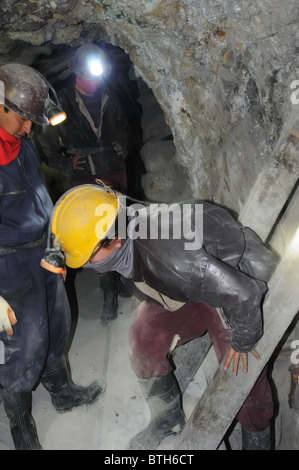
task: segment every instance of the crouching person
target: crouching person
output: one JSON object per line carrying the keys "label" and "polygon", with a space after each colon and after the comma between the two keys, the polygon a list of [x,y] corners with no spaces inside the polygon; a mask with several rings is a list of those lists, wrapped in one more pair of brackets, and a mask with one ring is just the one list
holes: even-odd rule
{"label": "crouching person", "polygon": [[[130,330],[130,360],[151,413],[150,424],[130,441],[128,448],[134,450],[155,449],[165,437],[181,431],[185,425],[185,418],[182,407],[180,390],[174,376],[169,354],[174,336],[179,337],[178,346],[209,332],[219,363],[226,355],[225,370],[232,364],[234,375],[238,373],[239,365],[246,373],[248,365],[248,352],[260,359],[255,347],[263,333],[261,309],[268,281],[277,265],[276,256],[264,246],[254,232],[242,226],[224,209],[205,201],[191,201],[179,204],[177,214],[168,219],[170,236],[166,238],[161,227],[170,207],[164,204],[165,214],[159,214],[159,205],[147,203],[134,212],[131,205],[123,218],[125,205],[124,198],[111,190],[94,185],[85,185],[65,193],[55,206],[52,227],[59,248],[63,251],[67,265],[74,268],[82,266],[92,268],[99,272],[117,271],[127,278],[133,278],[136,288],[147,297],[137,308]],[[265,368],[239,412],[237,417],[242,426],[243,450],[270,449],[270,421],[273,415],[273,399]],[[174,229],[185,223],[189,230],[186,235],[174,236]],[[192,232],[200,235],[190,248],[190,236]],[[127,228],[124,235],[119,233],[125,221]],[[184,212],[184,204],[188,204],[188,210]],[[204,217],[196,217],[201,210]],[[203,227],[195,227],[198,220]]]}

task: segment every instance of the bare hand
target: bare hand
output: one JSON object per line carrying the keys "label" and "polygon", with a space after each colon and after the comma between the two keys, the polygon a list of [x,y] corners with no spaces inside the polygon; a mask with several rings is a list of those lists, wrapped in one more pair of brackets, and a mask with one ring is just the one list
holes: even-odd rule
{"label": "bare hand", "polygon": [[11,336],[15,333],[14,332],[12,327],[17,324],[17,319],[13,310],[7,302],[1,295],[0,297],[0,332],[5,331],[10,336]]}
{"label": "bare hand", "polygon": [[[237,376],[239,365],[239,361],[241,357],[242,361],[243,371],[245,374],[248,370],[248,357],[247,353],[239,353],[235,351],[231,346],[230,349],[228,353],[225,361],[224,368],[226,370],[228,370],[230,364],[233,359],[233,375]],[[257,360],[260,360],[260,356],[256,350],[252,350],[251,352]]]}
{"label": "bare hand", "polygon": [[[74,171],[75,170],[83,170],[84,168],[84,164],[86,163],[86,156],[84,155],[75,155],[72,159],[72,163]],[[81,166],[82,164],[83,166]]]}

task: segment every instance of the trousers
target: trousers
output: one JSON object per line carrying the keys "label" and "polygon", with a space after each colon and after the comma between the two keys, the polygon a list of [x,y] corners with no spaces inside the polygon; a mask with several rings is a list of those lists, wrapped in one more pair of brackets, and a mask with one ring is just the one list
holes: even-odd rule
{"label": "trousers", "polygon": [[40,261],[44,255],[45,245],[34,248],[21,250],[0,257],[0,272],[1,280],[0,293],[7,301],[15,312],[18,321],[14,328],[14,336],[9,336],[4,332],[0,332],[0,339],[4,347],[4,363],[0,365],[0,386],[12,393],[30,392],[40,378],[44,367],[50,362],[60,357],[64,354],[69,335],[71,320],[71,316],[62,276],[48,271],[40,266]]}
{"label": "trousers", "polygon": [[[216,309],[200,302],[187,304],[175,311],[168,311],[158,304],[153,302],[143,302],[135,311],[129,334],[130,356],[131,366],[138,378],[145,379],[164,376],[172,371],[173,366],[167,357],[174,335],[178,334],[180,338],[176,346],[184,344],[193,339],[200,337],[208,331],[213,344],[218,362],[220,363],[230,348],[231,330],[225,328]],[[272,392],[267,376],[267,365],[262,372],[250,393],[238,413],[237,418],[243,428],[249,431],[261,431],[268,426],[273,415],[274,407]]]}

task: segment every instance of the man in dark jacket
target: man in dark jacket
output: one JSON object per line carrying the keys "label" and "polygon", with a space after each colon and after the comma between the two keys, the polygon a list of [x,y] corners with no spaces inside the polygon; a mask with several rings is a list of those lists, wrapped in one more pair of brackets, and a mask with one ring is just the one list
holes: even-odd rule
{"label": "man in dark jacket", "polygon": [[64,355],[70,329],[70,311],[62,276],[43,270],[39,264],[46,246],[48,226],[53,206],[45,184],[39,157],[30,140],[26,138],[31,129],[32,122],[41,125],[49,124],[45,114],[50,103],[48,83],[37,71],[30,67],[18,64],[8,64],[0,67],[0,80],[3,86],[4,93],[0,101],[0,291],[0,339],[1,343],[0,372],[0,383],[5,411],[9,419],[12,436],[17,450],[42,450],[40,445],[31,411],[31,392],[39,380],[51,394],[52,402],[58,412],[64,412],[80,405],[93,403],[103,391],[106,384],[95,382],[88,387],[79,387],[71,382]]}
{"label": "man in dark jacket", "polygon": [[[37,147],[44,155],[47,164],[61,173],[70,176],[72,186],[87,183],[94,183],[98,180],[102,180],[117,190],[126,193],[127,189],[127,180],[125,158],[125,154],[127,142],[126,133],[126,120],[119,100],[116,94],[108,85],[108,79],[112,80],[111,67],[103,50],[95,44],[85,44],[77,49],[69,64],[70,69],[73,73],[69,85],[58,92],[58,96],[64,110],[68,117],[60,126],[37,129],[32,137]],[[118,293],[125,296],[129,295],[118,276],[114,273],[107,273],[99,277],[99,283],[104,295],[104,303],[101,315],[102,320],[111,320],[117,317],[118,302],[117,297]],[[69,271],[67,282],[74,281],[75,272]]]}
{"label": "man in dark jacket", "polygon": [[[169,434],[180,432],[186,421],[180,404],[181,394],[173,374],[169,354],[174,337],[178,338],[176,346],[201,336],[208,330],[219,362],[227,355],[225,369],[233,362],[233,373],[237,374],[240,359],[244,371],[247,371],[247,355],[250,351],[258,360],[259,356],[254,348],[263,334],[261,308],[268,281],[277,265],[276,256],[264,246],[254,232],[241,226],[225,209],[204,201],[191,201],[179,204],[151,204],[145,207],[132,205],[125,211],[125,203],[119,195],[107,192],[102,188],[93,185],[80,187],[80,191],[66,193],[56,205],[52,227],[53,232],[59,242],[66,258],[66,264],[71,264],[76,260],[77,264],[103,272],[114,270],[134,280],[135,285],[146,297],[137,310],[130,332],[130,353],[131,365],[139,380],[142,391],[151,411],[151,421],[148,427],[132,439],[129,448],[134,449],[153,449]],[[247,449],[267,449],[270,444],[270,434],[269,423],[273,414],[273,400],[265,368],[238,414],[238,418],[242,426],[243,447]],[[87,245],[85,236],[91,232],[94,238]],[[124,222],[124,212],[129,212],[128,223]],[[122,234],[123,226],[127,226],[126,234]],[[118,232],[114,231],[117,219]],[[69,227],[69,221],[73,221],[74,226]]]}

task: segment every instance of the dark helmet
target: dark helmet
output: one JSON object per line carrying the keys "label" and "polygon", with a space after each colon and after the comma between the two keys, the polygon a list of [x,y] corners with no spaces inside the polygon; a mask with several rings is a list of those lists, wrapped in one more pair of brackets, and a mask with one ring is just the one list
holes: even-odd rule
{"label": "dark helmet", "polygon": [[[74,55],[70,60],[69,65],[70,69],[77,75],[81,77],[91,78],[95,78],[97,76],[105,76],[110,73],[111,67],[108,61],[104,52],[101,48],[94,44],[84,44],[78,48]],[[93,74],[91,66],[92,62],[99,62],[102,67],[102,72],[97,74]]]}
{"label": "dark helmet", "polygon": [[36,70],[29,66],[12,63],[0,66],[0,82],[2,82],[4,97],[0,96],[0,104],[2,104],[19,115],[24,119],[29,120],[39,125],[48,124],[49,122],[45,114],[49,100],[49,87],[45,78]]}

